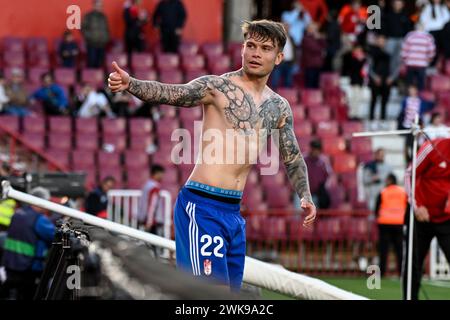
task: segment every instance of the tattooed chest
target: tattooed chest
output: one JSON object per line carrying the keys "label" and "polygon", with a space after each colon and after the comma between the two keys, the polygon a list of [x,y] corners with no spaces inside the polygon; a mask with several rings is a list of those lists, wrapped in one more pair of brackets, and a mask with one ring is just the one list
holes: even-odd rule
{"label": "tattooed chest", "polygon": [[224,84],[218,88],[220,92],[222,92],[225,97],[225,106],[224,111],[227,121],[232,125],[234,129],[243,130],[244,134],[252,130],[267,129],[268,134],[277,127],[281,115],[280,106],[282,102],[280,98],[273,97],[265,100],[259,107],[255,104],[253,99],[250,95],[245,93],[241,88],[230,82]]}

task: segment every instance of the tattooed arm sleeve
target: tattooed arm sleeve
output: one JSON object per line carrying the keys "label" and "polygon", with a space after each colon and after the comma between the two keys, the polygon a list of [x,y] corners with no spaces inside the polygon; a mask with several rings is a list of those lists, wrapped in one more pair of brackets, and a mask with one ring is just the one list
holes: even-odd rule
{"label": "tattooed arm sleeve", "polygon": [[309,184],[307,167],[299,147],[293,128],[293,117],[291,109],[287,101],[284,101],[282,108],[281,122],[279,126],[279,141],[281,156],[286,167],[289,179],[300,198],[312,203],[312,199]]}
{"label": "tattooed arm sleeve", "polygon": [[128,91],[140,99],[151,104],[166,104],[183,107],[190,107],[211,102],[212,98],[212,92],[214,88],[210,80],[216,76],[206,76],[193,80],[186,84],[165,84],[155,81],[141,81],[131,77]]}

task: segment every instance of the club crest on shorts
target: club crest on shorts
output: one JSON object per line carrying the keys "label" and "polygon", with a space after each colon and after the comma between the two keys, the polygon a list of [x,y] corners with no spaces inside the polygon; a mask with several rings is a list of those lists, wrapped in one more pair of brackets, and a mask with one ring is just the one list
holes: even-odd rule
{"label": "club crest on shorts", "polygon": [[207,259],[205,259],[203,264],[204,266],[204,273],[207,277],[208,276],[211,274],[212,270],[212,264],[211,260]]}

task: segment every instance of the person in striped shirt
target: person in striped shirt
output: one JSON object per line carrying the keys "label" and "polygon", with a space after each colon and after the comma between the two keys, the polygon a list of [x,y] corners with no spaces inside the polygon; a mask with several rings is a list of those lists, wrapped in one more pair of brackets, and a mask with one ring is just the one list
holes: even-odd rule
{"label": "person in striped shirt", "polygon": [[403,43],[401,55],[404,62],[407,68],[407,85],[415,84],[420,91],[424,89],[426,73],[427,68],[435,55],[436,49],[434,39],[428,32],[424,31],[422,25],[417,24],[415,31],[412,31],[407,34]]}

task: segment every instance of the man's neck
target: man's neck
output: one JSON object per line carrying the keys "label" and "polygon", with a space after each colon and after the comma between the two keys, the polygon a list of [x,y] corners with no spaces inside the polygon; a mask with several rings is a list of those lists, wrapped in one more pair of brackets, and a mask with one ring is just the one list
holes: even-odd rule
{"label": "man's neck", "polygon": [[258,94],[262,94],[264,92],[269,76],[269,75],[262,77],[253,76],[246,73],[242,69],[238,71],[240,75],[241,81],[252,91]]}

